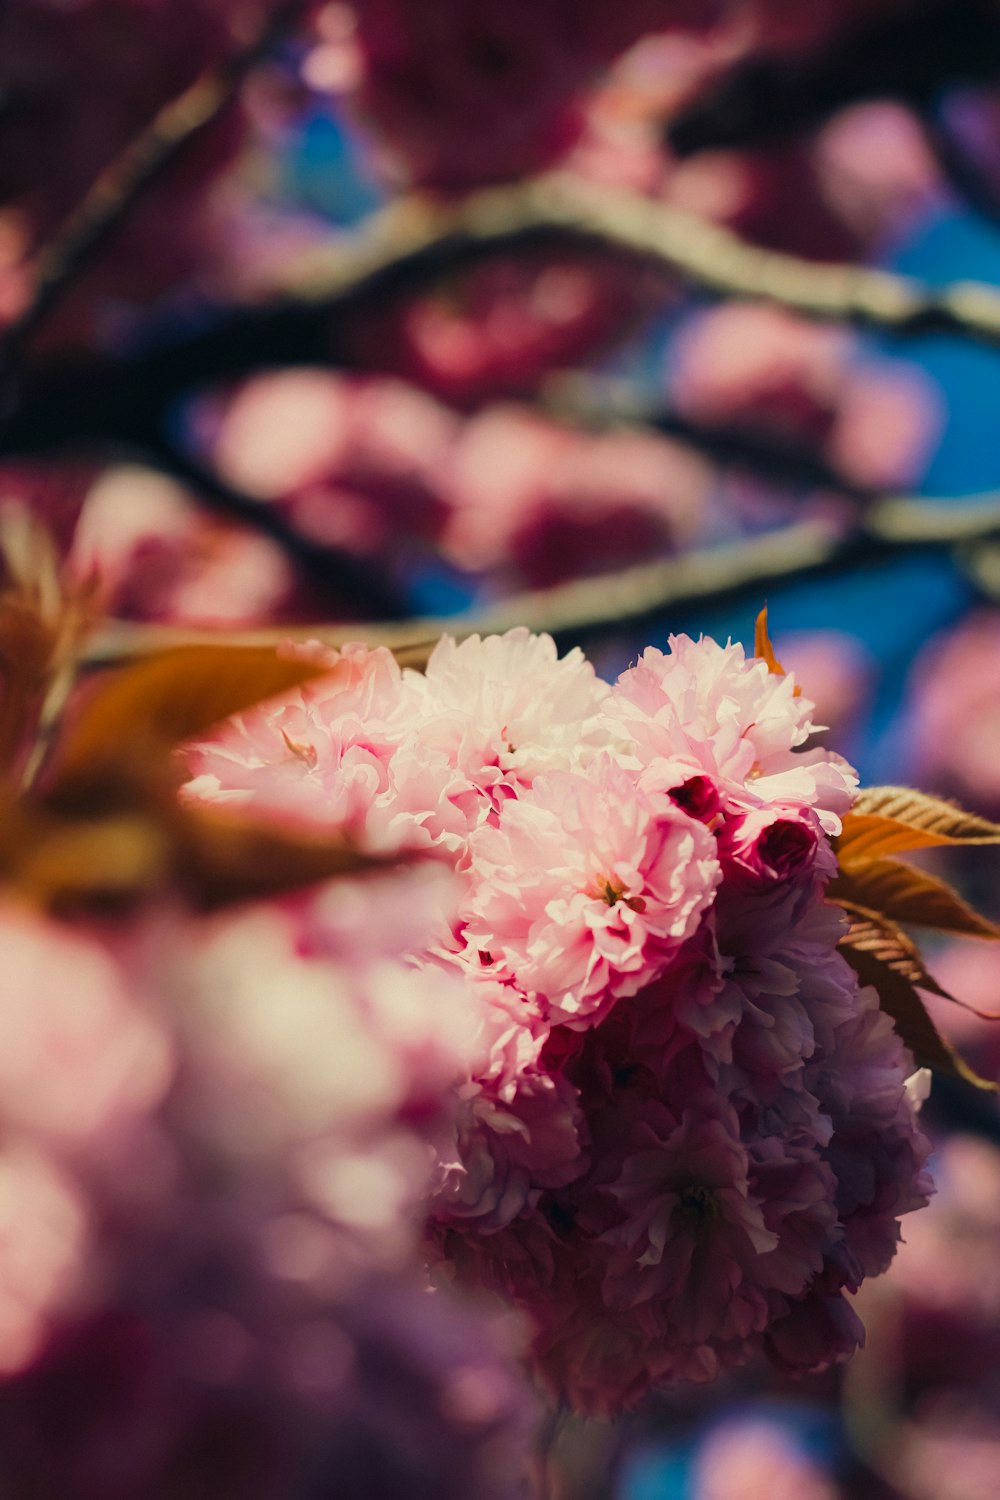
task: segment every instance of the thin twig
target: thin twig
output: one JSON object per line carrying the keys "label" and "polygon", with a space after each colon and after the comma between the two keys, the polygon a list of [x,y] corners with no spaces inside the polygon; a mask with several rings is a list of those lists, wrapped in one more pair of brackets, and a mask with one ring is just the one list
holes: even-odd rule
{"label": "thin twig", "polygon": [[185,485],[205,508],[242,523],[273,541],[300,570],[303,577],[313,585],[319,597],[328,600],[332,609],[359,610],[365,618],[381,616],[389,620],[403,620],[410,613],[406,595],[370,557],[358,557],[343,549],[318,541],[299,530],[281,506],[248,495],[221,480],[218,476],[165,441],[147,444],[140,452],[141,458]]}
{"label": "thin twig", "polygon": [[33,298],[7,329],[0,346],[4,362],[9,366],[73,285],[92,258],[129,213],[141,195],[182,152],[223,113],[239,91],[249,72],[272,50],[276,42],[305,7],[307,0],[284,0],[265,16],[256,34],[214,70],[203,74],[159,111],[145,129],[101,172],[79,205],[36,259]]}
{"label": "thin twig", "polygon": [[[270,627],[225,633],[226,640],[242,644],[279,644],[293,634],[339,646],[356,639],[390,647],[407,663],[420,666],[442,633],[464,640],[471,635],[502,632],[517,625],[551,633],[564,648],[613,629],[632,630],[651,626],[698,606],[719,607],[747,599],[759,600],[775,585],[800,581],[853,566],[878,564],[918,552],[957,548],[1000,537],[1000,492],[958,500],[883,498],[859,514],[854,508],[844,522],[809,520],[757,537],[542,590],[523,593],[468,615],[419,618],[403,624],[331,626],[328,622],[291,627]],[[184,628],[111,621],[91,641],[87,661],[93,667],[114,664],[175,645],[218,640],[219,635]]]}

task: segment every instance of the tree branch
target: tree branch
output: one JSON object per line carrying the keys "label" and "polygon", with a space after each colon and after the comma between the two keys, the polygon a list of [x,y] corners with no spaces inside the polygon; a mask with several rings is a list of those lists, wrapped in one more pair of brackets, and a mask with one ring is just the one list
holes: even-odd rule
{"label": "tree branch", "polygon": [[38,255],[35,267],[35,286],[31,301],[0,338],[0,359],[9,367],[73,285],[77,278],[126,217],[138,199],[191,142],[216,121],[238,93],[249,72],[268,54],[308,0],[282,0],[263,20],[255,36],[212,71],[204,74],[157,113],[148,126],[100,173],[83,200],[48,245]]}
{"label": "tree branch", "polygon": [[[439,636],[446,633],[462,639],[474,634],[501,632],[518,625],[551,633],[563,649],[614,629],[631,631],[661,624],[666,618],[697,606],[719,607],[749,599],[757,603],[771,588],[854,567],[890,561],[909,554],[955,548],[1000,538],[1000,492],[959,500],[881,498],[860,514],[852,505],[839,526],[835,520],[810,520],[760,536],[546,589],[519,594],[471,615],[420,618],[403,624],[331,626],[327,623],[226,633],[226,640],[249,644],[280,644],[292,633],[338,646],[357,639],[392,648],[409,664],[420,665]],[[219,639],[218,635],[178,628],[110,622],[92,639],[86,659],[91,666],[107,665],[178,644]]]}
{"label": "tree branch", "polygon": [[165,442],[145,447],[137,456],[191,489],[205,508],[242,523],[276,543],[314,587],[318,600],[329,600],[332,611],[359,611],[363,618],[381,617],[387,620],[404,620],[410,612],[405,593],[386,576],[373,558],[355,556],[346,550],[321,543],[298,530],[280,506],[242,493]]}
{"label": "tree branch", "polygon": [[555,418],[598,430],[621,426],[646,428],[670,438],[708,458],[721,468],[734,470],[782,488],[829,491],[866,505],[879,497],[876,488],[857,482],[829,463],[807,443],[760,425],[714,424],[691,418],[669,408],[652,405],[630,383],[599,377],[570,375],[555,377],[543,387],[543,408]]}
{"label": "tree branch", "polygon": [[660,202],[556,174],[521,184],[485,190],[448,209],[410,201],[378,215],[353,239],[298,266],[294,285],[267,307],[232,309],[213,324],[132,358],[40,368],[11,403],[0,427],[0,451],[10,454],[44,453],[86,442],[128,442],[147,435],[174,401],[196,384],[209,384],[266,367],[306,364],[359,367],[359,330],[367,313],[383,312],[388,298],[415,295],[457,269],[527,243],[594,244],[628,254],[715,296],[762,299],[816,319],[847,323],[899,337],[940,332],[1000,348],[1000,291],[976,282],[956,282],[939,289],[877,269],[844,264],[818,264],[749,245],[727,230]]}

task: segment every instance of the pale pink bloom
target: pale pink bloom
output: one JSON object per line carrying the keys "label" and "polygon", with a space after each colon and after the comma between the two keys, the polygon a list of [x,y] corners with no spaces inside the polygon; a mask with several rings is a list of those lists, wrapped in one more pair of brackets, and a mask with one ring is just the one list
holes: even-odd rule
{"label": "pale pink bloom", "polygon": [[891,365],[887,362],[846,370],[844,385],[839,400],[836,420],[827,445],[827,452],[836,469],[873,488],[883,489],[910,484],[920,478],[941,437],[945,422],[942,392],[917,364],[899,362]]}
{"label": "pale pink bloom", "polygon": [[553,771],[537,777],[529,793],[502,806],[498,826],[485,825],[470,839],[473,885],[467,901],[466,944],[488,954],[527,991],[545,997],[550,1020],[590,1026],[620,997],[632,994],[661,971],[696,927],[712,900],[720,875],[713,839],[704,826],[677,809],[658,809],[636,789],[634,778],[603,755],[587,773]]}
{"label": "pale pink bloom", "polygon": [[245,382],[223,408],[211,443],[213,458],[225,480],[262,499],[287,503],[298,528],[320,541],[366,553],[398,543],[399,536],[434,537],[445,516],[442,482],[458,426],[458,418],[427,395],[398,381],[302,369],[262,375]]}
{"label": "pale pink bloom", "polygon": [[554,424],[517,407],[493,407],[469,420],[451,457],[449,492],[453,507],[445,547],[464,568],[512,568],[532,586],[544,586],[566,578],[606,571],[692,542],[698,531],[706,500],[709,476],[703,461],[655,434],[641,432],[589,434]]}
{"label": "pale pink bloom", "polygon": [[911,775],[916,784],[931,786],[982,811],[1000,810],[1000,767],[995,749],[1000,728],[1000,618],[995,611],[979,610],[954,629],[934,638],[916,660],[910,684],[910,731],[908,737]]}
{"label": "pale pink bloom", "polygon": [[296,578],[291,564],[274,542],[246,528],[206,513],[182,486],[162,474],[125,464],[105,471],[87,494],[74,532],[67,564],[72,577],[97,581],[109,612],[134,618],[235,625],[270,618],[290,605]]}
{"label": "pale pink bloom", "polygon": [[878,675],[878,664],[871,652],[853,636],[833,629],[781,632],[781,659],[784,666],[795,675],[796,681],[807,685],[809,697],[815,702],[817,714],[836,742],[856,729],[874,693]]}
{"label": "pale pink bloom", "polygon": [[5,1043],[0,1051],[0,1114],[5,1130],[18,1130],[46,1140],[54,1149],[74,1152],[94,1147],[109,1135],[128,1126],[160,1101],[169,1083],[173,1065],[172,1048],[165,1032],[129,991],[125,977],[105,947],[95,938],[7,903],[0,914],[0,947],[4,956],[0,976],[0,1019]]}
{"label": "pale pink bloom", "polygon": [[[172,990],[184,985],[188,999],[178,1003],[178,1022],[199,1065],[215,1081],[203,1104],[235,1149],[249,1153],[330,1132],[358,1135],[401,1116],[408,1108],[428,1108],[461,1067],[475,1035],[458,979],[445,971],[411,967],[391,945],[393,909],[415,895],[413,880],[381,877],[348,898],[348,911],[381,911],[387,928],[367,922],[367,952],[360,943],[337,952],[336,934],[324,917],[323,903],[336,904],[343,882],[306,900],[255,905],[214,919],[193,929],[172,970]],[[245,1114],[236,1100],[255,1097],[257,1107]]]}
{"label": "pale pink bloom", "polygon": [[[358,883],[338,882],[311,895],[238,909],[199,923],[165,919],[150,923],[132,955],[136,966],[155,976],[160,1005],[174,1018],[184,1062],[170,1109],[176,1129],[243,1176],[281,1183],[330,1220],[368,1238],[384,1260],[407,1251],[432,1167],[431,1141],[439,1138],[455,1106],[451,1090],[466,1076],[477,1032],[458,975],[408,963],[411,941],[418,950],[449,925],[445,909],[452,883],[425,869]],[[435,891],[422,889],[428,876]]]}
{"label": "pale pink bloom", "polygon": [[577,1092],[565,1077],[546,1071],[540,1057],[549,1033],[538,1006],[515,986],[473,973],[466,982],[466,1002],[479,1024],[469,1057],[467,1078],[457,1084],[457,1113],[450,1132],[437,1148],[436,1180],[429,1205],[432,1216],[443,1224],[475,1219],[477,1230],[500,1229],[537,1200],[542,1189],[566,1185],[584,1170]]}
{"label": "pale pink bloom", "polygon": [[898,243],[925,214],[941,205],[942,197],[938,163],[916,116],[901,102],[877,99],[839,110],[821,126],[811,156],[824,196],[864,244]]}
{"label": "pale pink bloom", "polygon": [[387,726],[399,704],[401,677],[393,655],[383,648],[370,652],[364,646],[348,646],[331,665],[329,676],[231,718],[207,739],[187,745],[184,758],[193,778],[184,788],[183,796],[306,818],[327,826],[352,828],[361,822],[376,796],[388,787],[387,763],[400,737]]}
{"label": "pale pink bloom", "polygon": [[72,1291],[89,1244],[88,1216],[79,1188],[42,1153],[27,1143],[6,1141],[0,1156],[0,1375],[9,1376],[28,1365],[38,1351],[54,1314]]}
{"label": "pale pink bloom", "polygon": [[349,388],[343,377],[322,370],[288,369],[259,376],[243,384],[228,402],[214,442],[214,458],[222,478],[242,491],[263,499],[270,499],[319,480],[342,463],[349,441],[350,421],[346,392]]}
{"label": "pale pink bloom", "polygon": [[725,802],[735,808],[759,807],[770,802],[796,803],[814,808],[825,832],[839,833],[841,815],[850,808],[857,777],[839,756],[822,750],[801,750],[812,729],[812,703],[797,694],[794,676],[772,674],[763,660],[747,659],[739,643],[723,647],[706,637],[695,641],[684,635],[671,637],[669,655],[648,647],[637,664],[620,677],[604,714],[616,733],[631,743],[631,762],[644,769],[661,760],[685,763],[717,784]]}
{"label": "pale pink bloom", "polygon": [[698,1453],[693,1500],[838,1500],[839,1489],[800,1448],[780,1423],[760,1419],[739,1421],[731,1419],[710,1433]]}
{"label": "pale pink bloom", "polygon": [[329,676],[232,718],[208,739],[186,746],[185,757],[193,778],[182,788],[184,798],[220,803],[342,831],[370,847],[390,849],[437,842],[457,851],[469,826],[481,815],[482,799],[441,753],[420,740],[396,661],[387,649],[348,645],[332,663]]}
{"label": "pale pink bloom", "polygon": [[518,627],[501,636],[471,637],[458,644],[447,635],[435,646],[424,675],[404,673],[408,710],[417,726],[421,750],[442,752],[479,791],[501,799],[513,789],[529,785],[540,772],[584,763],[607,743],[607,733],[598,715],[610,692],[578,648],[560,659],[552,638]]}
{"label": "pale pink bloom", "polygon": [[875,487],[912,482],[920,473],[941,428],[941,398],[928,378],[910,366],[885,360],[857,364],[851,338],[842,331],[809,322],[785,310],[758,303],[730,303],[698,317],[683,330],[674,353],[673,385],[680,410],[701,421],[765,428],[791,434],[819,448],[835,468],[860,483]]}
{"label": "pale pink bloom", "polygon": [[730,423],[750,419],[774,428],[796,431],[813,439],[825,437],[844,379],[844,365],[851,346],[850,336],[839,329],[815,325],[788,311],[758,303],[733,303],[709,310],[688,324],[683,331],[672,360],[674,392],[681,410],[702,421]]}

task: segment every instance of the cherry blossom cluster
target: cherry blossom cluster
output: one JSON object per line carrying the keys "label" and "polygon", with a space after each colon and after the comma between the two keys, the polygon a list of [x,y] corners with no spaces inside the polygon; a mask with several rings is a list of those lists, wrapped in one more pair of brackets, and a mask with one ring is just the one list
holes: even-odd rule
{"label": "cherry blossom cluster", "polygon": [[612,1413],[658,1381],[708,1379],[759,1352],[788,1371],[814,1370],[850,1354],[864,1333],[846,1297],[893,1259],[901,1215],[927,1200],[926,1151],[906,1082],[912,1063],[889,1020],[837,950],[843,922],[823,891],[837,865],[830,844],[851,804],[857,778],[838,755],[808,746],[812,708],[791,677],[733,645],[674,636],[666,653],[651,647],[613,686],[600,681],[578,649],[560,660],[552,640],[517,628],[502,637],[439,642],[423,675],[399,669],[389,651],[347,647],[325,678],[237,718],[188,752],[187,796],[346,833],[371,851],[425,850],[447,861],[459,879],[456,910],[412,961],[441,984],[459,978],[477,1039],[453,1085],[459,1106],[435,1141],[426,1248],[440,1275],[499,1291],[532,1314],[537,1368],[581,1410]]}
{"label": "cherry blossom cluster", "polygon": [[[56,922],[6,900],[0,910],[4,962],[0,998],[5,1044],[0,1071],[0,1486],[5,1494],[132,1500],[179,1494],[323,1497],[338,1492],[379,1500],[483,1495],[490,1500],[516,1500],[535,1415],[516,1360],[518,1333],[509,1316],[430,1288],[416,1248],[429,1176],[427,1139],[450,1128],[450,1081],[478,1055],[459,983],[409,967],[401,955],[423,944],[451,901],[445,872],[424,870],[378,877],[378,892],[345,881],[313,893],[202,918],[162,907],[110,924]],[[386,919],[381,927],[358,919],[373,898]]]}

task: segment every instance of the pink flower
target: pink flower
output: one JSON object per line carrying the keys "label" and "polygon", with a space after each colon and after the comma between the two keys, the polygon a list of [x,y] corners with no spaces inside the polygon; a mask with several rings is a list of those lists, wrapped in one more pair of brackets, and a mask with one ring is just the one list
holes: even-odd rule
{"label": "pink flower", "polygon": [[233,717],[209,739],[186,747],[186,759],[193,776],[182,791],[185,798],[223,803],[344,832],[369,847],[388,849],[439,842],[454,850],[460,848],[467,827],[485,812],[480,796],[441,753],[417,739],[415,721],[395,659],[387,649],[350,645],[331,657],[329,675],[290,695]]}
{"label": "pink flower", "polygon": [[68,562],[72,577],[97,581],[109,612],[131,618],[233,625],[273,619],[291,612],[296,580],[293,567],[275,543],[236,524],[207,514],[179,484],[163,475],[137,467],[124,465],[106,470],[87,494],[74,532]]}
{"label": "pink flower", "polygon": [[813,807],[825,832],[839,833],[841,815],[850,808],[856,779],[850,767],[835,755],[819,750],[800,750],[812,730],[811,703],[797,695],[794,677],[773,675],[762,660],[747,659],[738,643],[722,647],[711,640],[670,637],[670,653],[648,647],[637,665],[621,675],[605,713],[609,721],[631,747],[631,757],[646,776],[657,775],[658,760],[689,766],[689,775],[706,775],[719,789],[727,808],[744,810],[778,802]]}
{"label": "pink flower", "polygon": [[552,637],[514,628],[502,636],[470,637],[458,644],[445,635],[432,652],[425,674],[405,673],[406,707],[417,727],[421,753],[441,753],[479,792],[499,802],[531,783],[540,772],[566,768],[590,760],[608,739],[599,714],[610,693],[578,648],[559,659]]}
{"label": "pink flower", "polygon": [[581,1174],[585,1164],[581,1141],[582,1123],[576,1091],[565,1077],[547,1071],[540,1057],[549,1032],[538,1009],[517,987],[483,975],[467,981],[467,1000],[481,1019],[476,1041],[470,1055],[467,1079],[457,1084],[458,1109],[451,1136],[438,1145],[437,1181],[430,1200],[431,1216],[443,1225],[474,1221],[478,1232],[502,1228],[537,1202],[542,1189],[563,1186]]}
{"label": "pink flower", "polygon": [[186,760],[193,777],[183,790],[187,798],[219,802],[308,819],[328,827],[342,827],[352,832],[362,827],[368,811],[389,786],[388,763],[400,737],[388,725],[399,704],[401,677],[395,660],[388,650],[351,646],[330,662],[330,675],[286,697],[231,718],[212,738],[186,747]]}
{"label": "pink flower", "polygon": [[527,991],[545,997],[550,1020],[590,1026],[621,996],[632,994],[661,970],[695,929],[713,897],[720,875],[713,839],[704,827],[677,809],[661,810],[637,791],[633,777],[602,755],[588,773],[555,771],[537,777],[529,794],[503,805],[497,827],[485,825],[470,839],[473,885],[467,904],[467,945],[487,953]]}
{"label": "pink flower", "polygon": [[[955,629],[934,639],[918,658],[912,675],[910,753],[917,784],[929,784],[993,815],[1000,807],[1000,769],[994,747],[1000,727],[1000,622],[995,610],[976,612]],[[955,724],[962,724],[962,733],[955,733]]]}
{"label": "pink flower", "polygon": [[607,1272],[606,1293],[615,1305],[655,1302],[665,1336],[676,1350],[744,1339],[764,1326],[767,1317],[768,1255],[778,1247],[778,1235],[766,1225],[760,1204],[749,1193],[748,1160],[735,1115],[687,1110],[679,1117],[666,1107],[649,1100],[638,1119],[634,1145],[625,1156],[620,1174],[608,1189],[625,1216],[621,1225],[605,1233],[614,1248]]}
{"label": "pink flower", "polygon": [[830,1255],[845,1285],[854,1292],[864,1277],[882,1274],[893,1259],[900,1239],[899,1217],[927,1204],[934,1187],[926,1168],[931,1145],[919,1127],[904,1081],[911,1070],[909,1056],[890,1019],[881,1009],[874,989],[859,990],[855,1016],[837,1029],[831,1050],[811,1064],[806,1074],[807,1086],[817,1095],[834,1128],[826,1153],[837,1178],[836,1205],[845,1233]]}
{"label": "pink flower", "polygon": [[90,1243],[90,1227],[85,1203],[77,1185],[44,1154],[27,1145],[6,1143],[0,1155],[0,1376],[7,1377],[28,1365],[38,1352],[54,1316],[72,1292]]}
{"label": "pink flower", "polygon": [[730,304],[703,315],[684,330],[674,355],[676,392],[680,409],[699,420],[769,428],[816,444],[835,468],[858,482],[876,487],[911,483],[918,477],[941,427],[940,399],[929,379],[911,366],[883,361],[860,365],[853,355],[851,338],[840,331],[810,323],[788,312],[760,304]]}
{"label": "pink flower", "polygon": [[564,428],[512,406],[491,408],[467,423],[451,462],[454,510],[446,545],[463,567],[514,567],[531,586],[541,586],[588,573],[607,571],[691,541],[698,528],[709,476],[701,461],[653,434],[587,434]]}
{"label": "pink flower", "polygon": [[777,1421],[758,1418],[739,1421],[731,1419],[711,1432],[698,1453],[694,1500],[839,1500],[840,1492],[814,1461],[797,1445],[792,1435]]}
{"label": "pink flower", "polygon": [[[178,1028],[208,1085],[198,1107],[206,1112],[203,1124],[222,1130],[235,1150],[251,1154],[331,1132],[360,1138],[408,1114],[427,1115],[440,1106],[442,1091],[459,1075],[476,1042],[476,1029],[456,974],[408,962],[415,927],[420,947],[430,942],[437,922],[446,931],[451,884],[432,869],[356,882],[340,881],[304,897],[242,907],[191,927],[182,945],[173,927],[151,928],[139,960],[157,966],[164,997],[176,1004]],[[383,914],[381,925],[366,920],[375,907]]]}
{"label": "pink flower", "polygon": [[131,991],[122,970],[97,938],[7,904],[0,911],[0,943],[4,959],[0,976],[0,1023],[5,1041],[0,1053],[0,1115],[6,1132],[21,1131],[69,1155],[91,1151],[160,1102],[170,1081],[174,1058],[168,1035]]}
{"label": "pink flower", "polygon": [[757,809],[727,821],[720,849],[723,859],[732,862],[734,880],[749,878],[764,883],[807,881],[814,876],[830,878],[837,872],[836,860],[812,809],[792,805],[785,807],[773,805]]}

